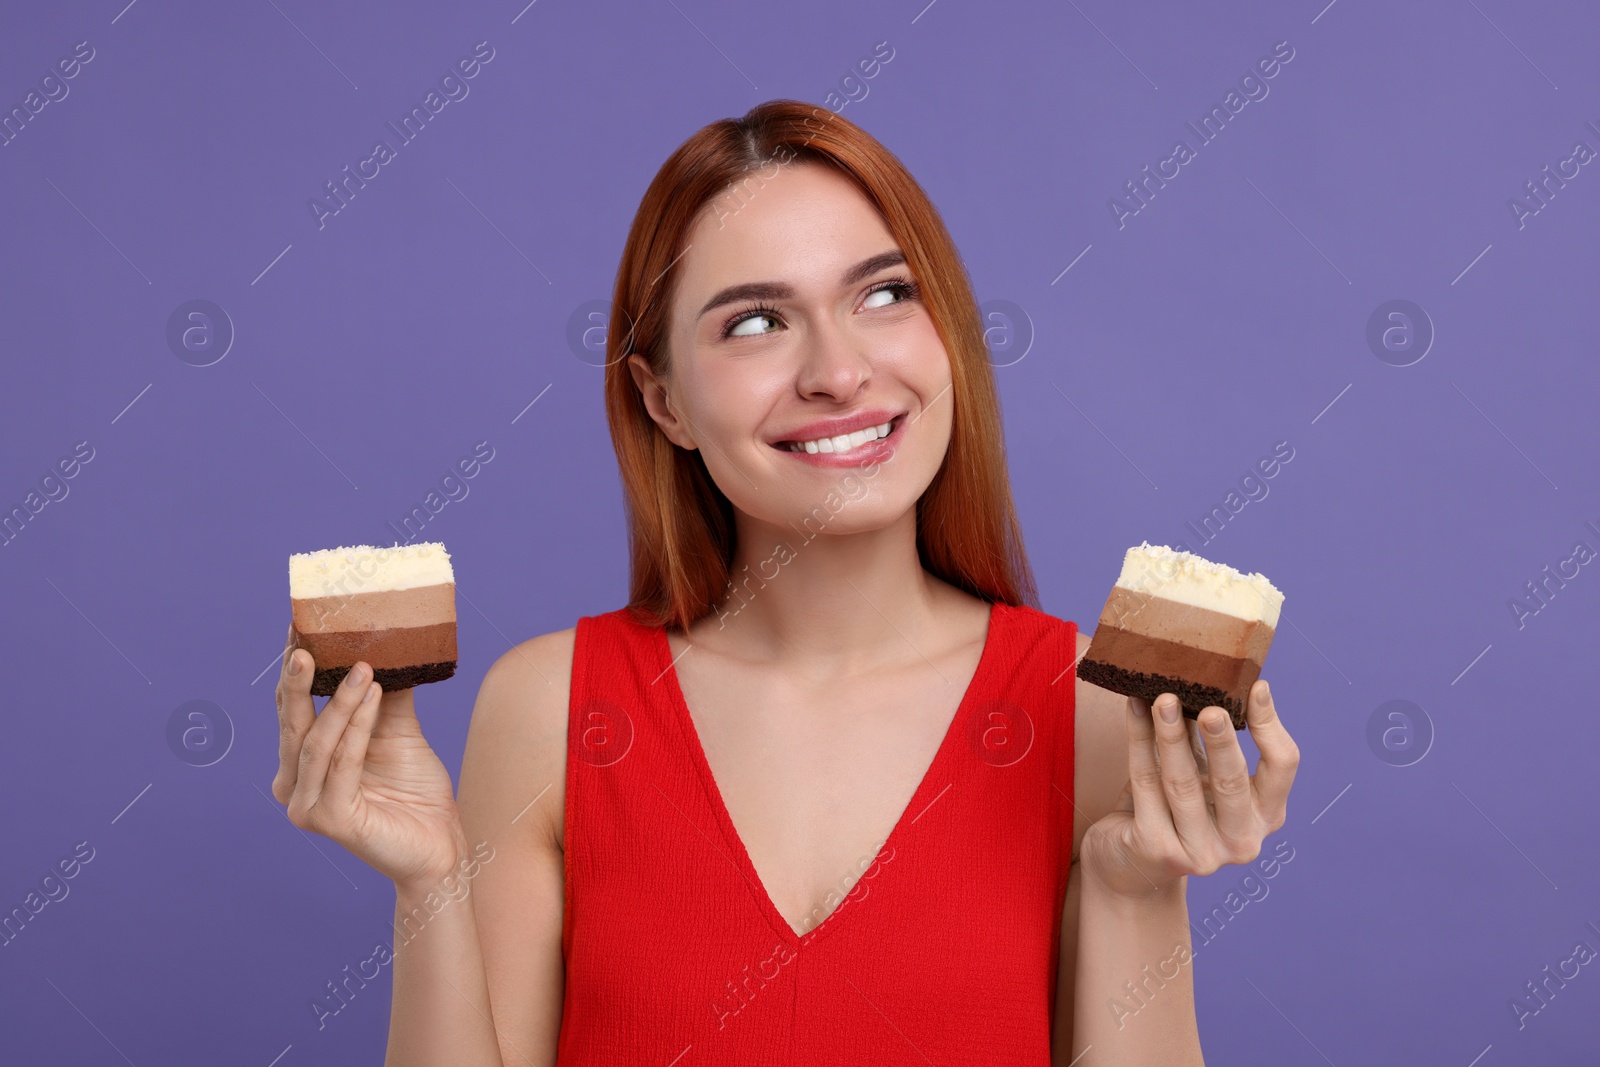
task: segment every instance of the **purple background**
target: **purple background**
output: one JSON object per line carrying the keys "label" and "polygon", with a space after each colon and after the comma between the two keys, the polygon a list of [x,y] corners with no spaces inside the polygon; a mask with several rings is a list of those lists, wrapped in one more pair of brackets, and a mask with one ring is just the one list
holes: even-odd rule
{"label": "purple background", "polygon": [[[1198,1018],[1211,1063],[1456,1064],[1593,1063],[1600,966],[1587,966],[1519,1029],[1511,1000],[1582,942],[1600,949],[1593,692],[1570,666],[1594,655],[1600,574],[1576,561],[1520,624],[1510,602],[1583,543],[1600,550],[1593,344],[1600,164],[1586,165],[1520,226],[1508,202],[1581,141],[1600,150],[1596,16],[1573,2],[1113,4],[852,3],[739,5],[712,0],[342,5],[116,1],[10,8],[0,43],[0,112],[9,113],[83,39],[95,57],[0,150],[5,415],[0,433],[0,509],[9,513],[80,440],[95,456],[0,549],[6,678],[0,911],[18,907],[80,840],[96,854],[0,953],[5,1058],[12,1062],[316,1064],[380,1062],[388,1023],[389,969],[318,1031],[310,1001],[391,935],[392,885],[334,843],[294,829],[268,792],[278,756],[272,689],[287,620],[286,558],[292,551],[395,539],[390,530],[480,440],[495,457],[423,531],[453,551],[461,596],[459,676],[418,694],[427,736],[455,772],[477,683],[507,646],[625,602],[626,534],[594,354],[568,344],[586,302],[606,299],[633,209],[661,161],[700,125],[783,95],[823,104],[878,40],[895,53],[842,109],[903,159],[944,214],[991,320],[1016,494],[1046,610],[1091,629],[1126,547],[1149,538],[1269,575],[1288,597],[1267,674],[1304,756],[1283,830],[1294,856],[1227,922],[1195,935]],[[320,230],[308,204],[482,40],[495,58]],[[220,305],[236,333],[228,352],[178,357],[166,338],[169,316],[197,298]],[[1295,54],[1209,145],[1188,130],[1282,40]],[[1394,298],[1419,304],[1437,334],[1426,353],[1368,345],[1368,317]],[[1196,156],[1120,229],[1107,202],[1181,137]],[[1281,441],[1294,453],[1208,541],[1191,531]],[[176,708],[211,701],[213,732],[191,735],[190,764],[167,739]],[[1189,885],[1196,923],[1249,874],[1233,866]]]}

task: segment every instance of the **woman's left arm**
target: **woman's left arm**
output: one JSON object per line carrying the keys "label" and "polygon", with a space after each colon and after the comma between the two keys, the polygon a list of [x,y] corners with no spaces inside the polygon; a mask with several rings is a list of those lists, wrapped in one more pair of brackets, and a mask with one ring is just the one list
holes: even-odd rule
{"label": "woman's left arm", "polygon": [[[1209,875],[1224,865],[1249,863],[1259,855],[1263,838],[1283,826],[1287,800],[1300,754],[1273,707],[1267,682],[1259,679],[1248,696],[1247,723],[1261,754],[1253,777],[1226,711],[1215,706],[1204,709],[1198,723],[1205,747],[1197,744],[1171,693],[1157,699],[1154,718],[1149,701],[1125,697],[1129,779],[1115,808],[1091,825],[1082,839],[1071,1060],[1075,1067],[1203,1067],[1194,1003],[1191,946],[1186,899],[1187,875]],[[1167,701],[1172,701],[1173,721],[1161,714]]]}

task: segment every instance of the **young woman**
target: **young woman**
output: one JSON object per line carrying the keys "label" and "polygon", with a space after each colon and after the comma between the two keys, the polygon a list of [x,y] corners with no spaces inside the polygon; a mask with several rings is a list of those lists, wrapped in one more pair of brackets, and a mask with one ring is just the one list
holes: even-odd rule
{"label": "young woman", "polygon": [[700,130],[667,160],[643,197],[621,260],[607,345],[606,404],[628,507],[632,569],[630,604],[519,644],[490,667],[474,706],[458,791],[420,733],[410,690],[380,694],[365,665],[316,713],[310,656],[292,651],[280,679],[281,765],[272,787],[294,824],[332,837],[396,883],[396,947],[388,1064],[475,1064],[1200,1064],[1185,895],[1186,877],[1254,859],[1283,816],[1299,753],[1258,680],[1247,717],[1262,758],[1253,777],[1223,708],[1206,708],[1197,722],[1081,682],[1073,669],[1089,637],[1039,609],[1007,485],[997,398],[970,285],[937,211],[895,157],[850,121],[795,101],[773,101]]}

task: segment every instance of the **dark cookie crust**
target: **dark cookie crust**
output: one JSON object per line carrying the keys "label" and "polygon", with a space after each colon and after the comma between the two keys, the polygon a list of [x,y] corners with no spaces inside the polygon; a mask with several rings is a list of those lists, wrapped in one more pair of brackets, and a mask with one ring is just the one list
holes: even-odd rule
{"label": "dark cookie crust", "polygon": [[1172,677],[1129,671],[1085,658],[1078,664],[1077,675],[1090,683],[1120,694],[1142,698],[1153,703],[1160,694],[1171,692],[1179,698],[1184,716],[1197,719],[1200,711],[1209,706],[1219,706],[1227,710],[1236,731],[1247,729],[1246,710],[1241,702],[1216,687],[1195,685]]}
{"label": "dark cookie crust", "polygon": [[[374,678],[384,692],[396,691],[450,678],[455,672],[457,663],[453,661],[409,666],[402,668],[382,668],[374,670]],[[348,673],[349,666],[316,669],[310,693],[320,696],[331,696]]]}

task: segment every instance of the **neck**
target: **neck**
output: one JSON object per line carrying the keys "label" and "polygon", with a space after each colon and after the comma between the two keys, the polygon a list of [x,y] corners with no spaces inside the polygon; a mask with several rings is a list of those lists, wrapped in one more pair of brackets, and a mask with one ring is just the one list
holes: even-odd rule
{"label": "neck", "polygon": [[821,669],[850,670],[910,654],[932,642],[938,608],[950,597],[951,587],[923,570],[916,546],[916,516],[913,508],[889,527],[862,532],[836,532],[825,527],[776,525],[738,514],[737,544],[730,576],[734,586],[718,609],[695,627],[709,639],[738,645],[750,658],[815,662]]}

